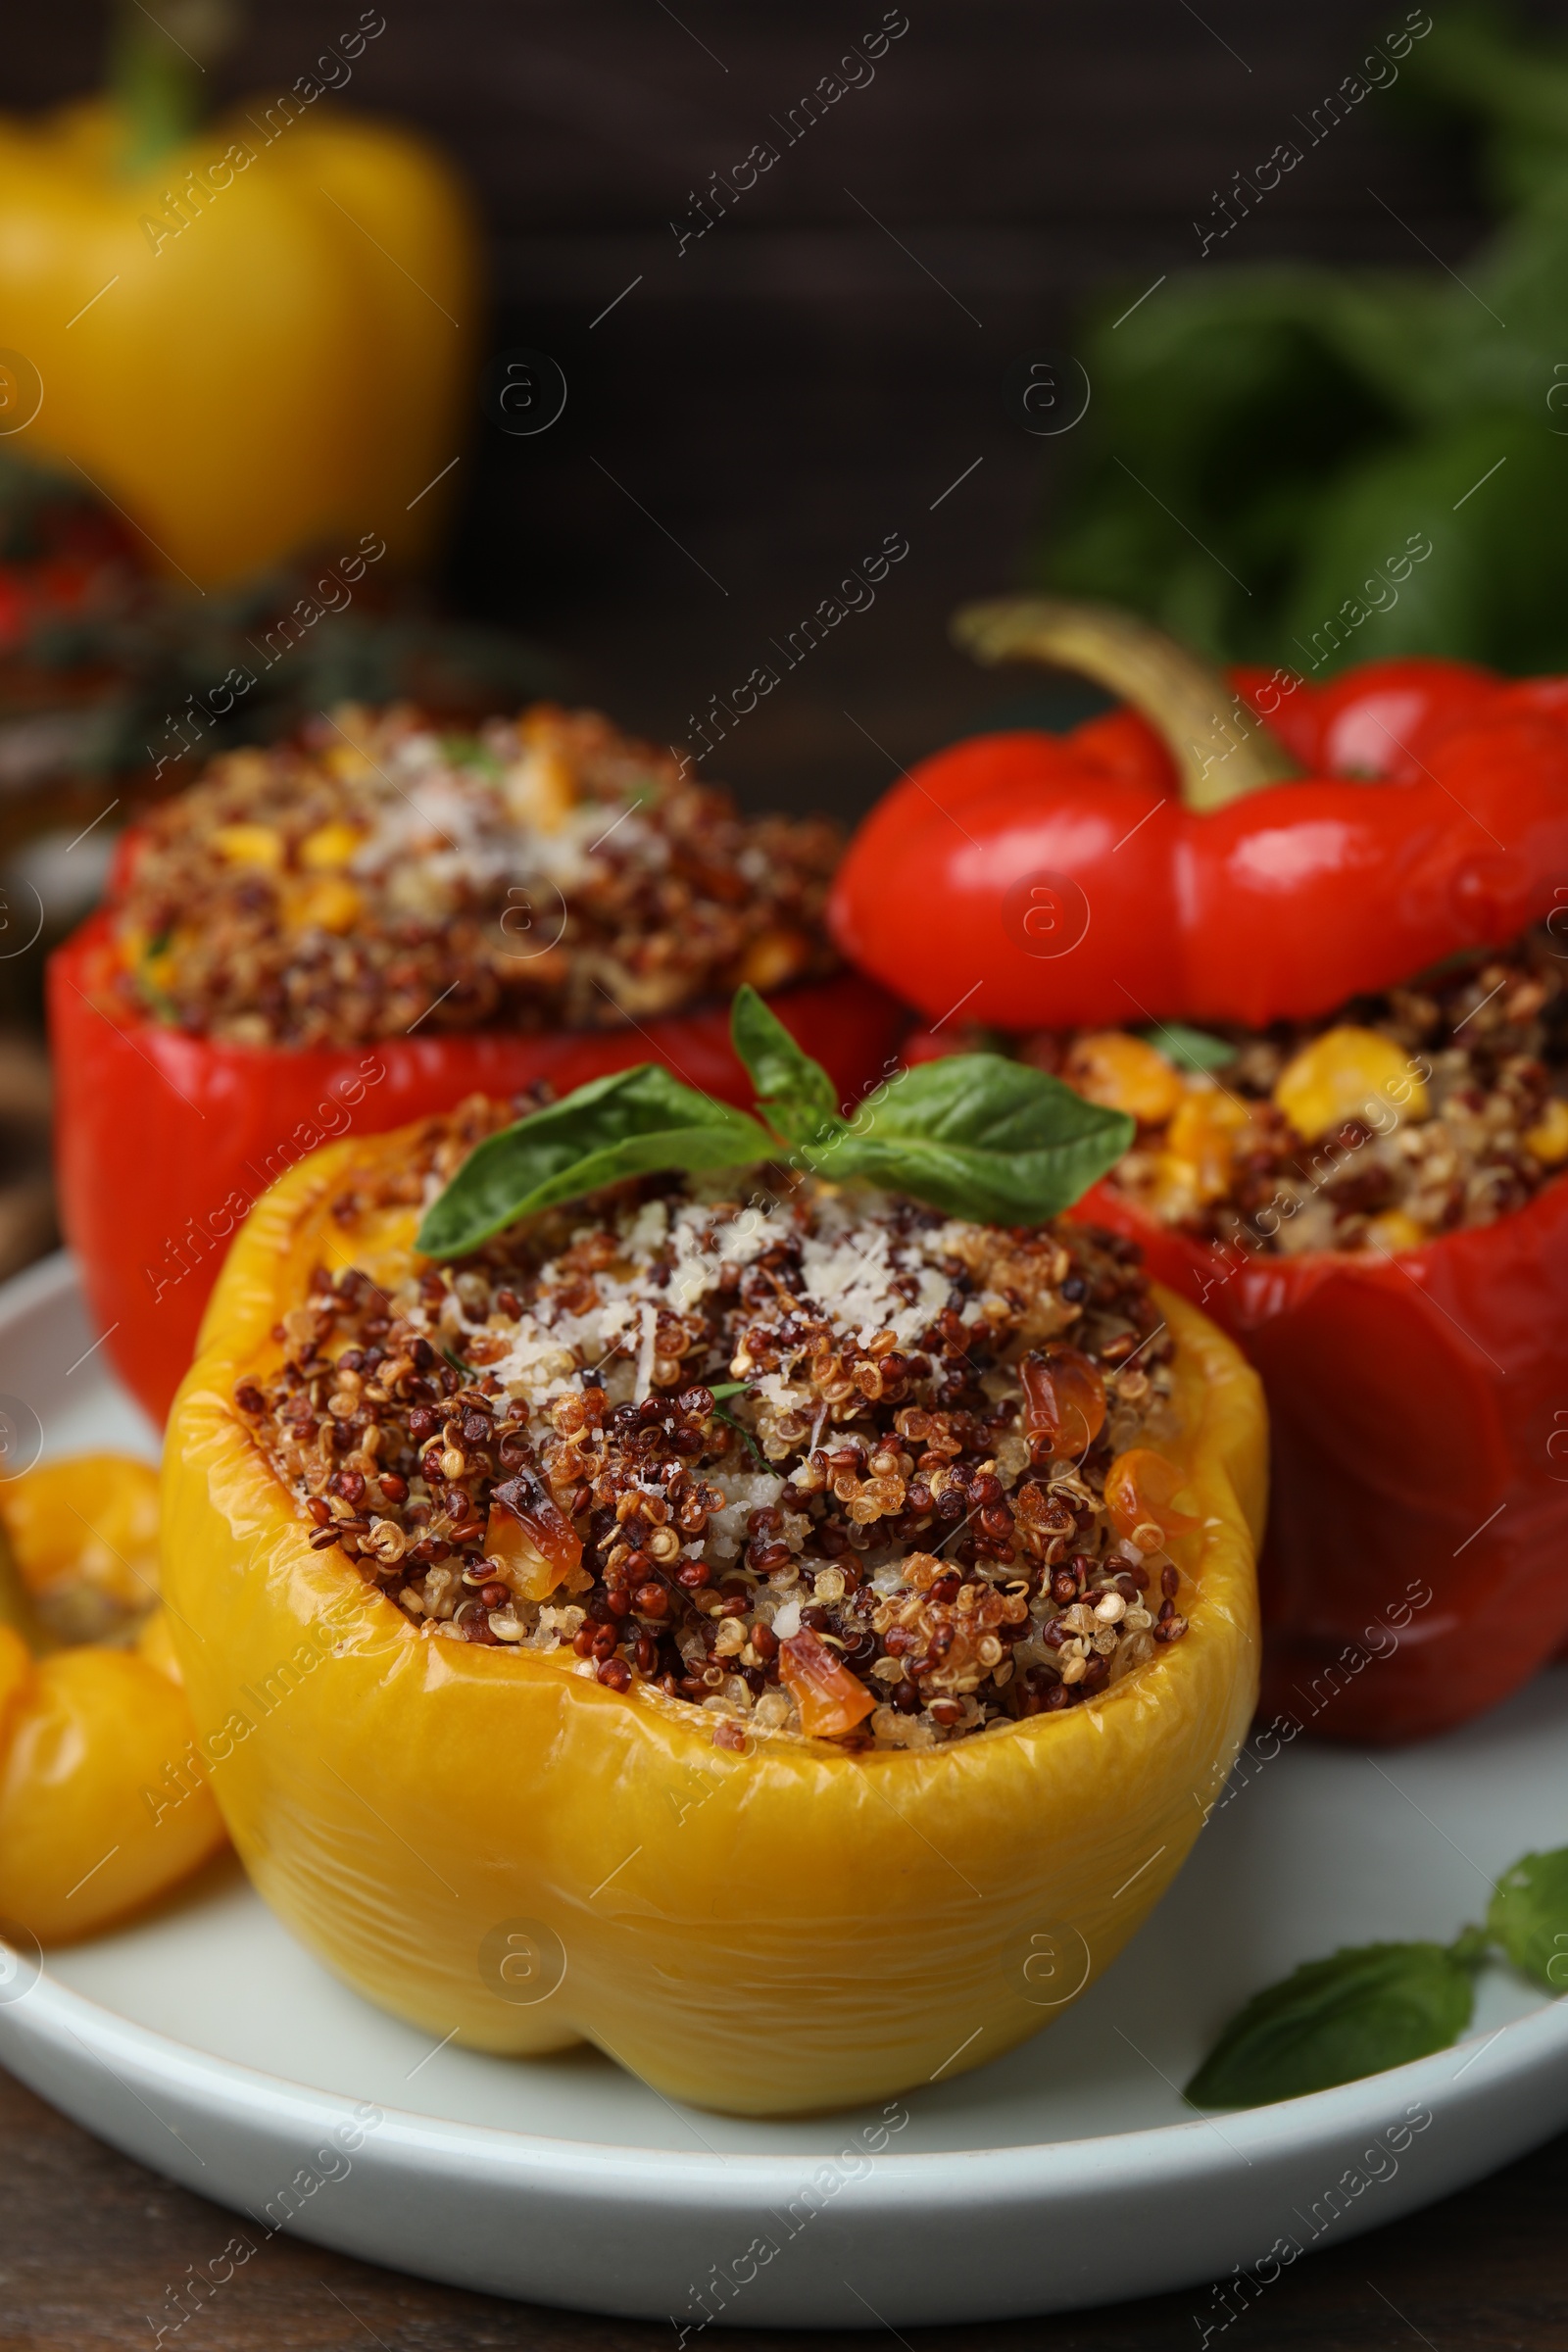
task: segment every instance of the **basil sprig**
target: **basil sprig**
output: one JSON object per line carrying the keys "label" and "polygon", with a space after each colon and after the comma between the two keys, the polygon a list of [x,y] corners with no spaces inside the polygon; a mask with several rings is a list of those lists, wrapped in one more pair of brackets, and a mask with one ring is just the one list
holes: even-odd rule
{"label": "basil sprig", "polygon": [[1233,2108],[1288,2099],[1382,2071],[1451,2045],[1469,2022],[1473,2006],[1472,1970],[1458,1949],[1426,1940],[1351,1947],[1298,1968],[1289,1978],[1254,1996],[1229,2025],[1186,2088],[1187,2101],[1201,2108]]}
{"label": "basil sprig", "polygon": [[429,1257],[461,1256],[518,1219],[634,1174],[662,1170],[700,1171],[784,1158],[833,1182],[866,1182],[909,1195],[947,1213],[999,1224],[1037,1225],[1070,1205],[1118,1159],[1134,1139],[1134,1121],[1094,1103],[1048,1074],[1001,1056],[980,1053],[901,1070],[846,1117],[826,1070],[806,1054],[754,989],[742,987],[732,1009],[732,1039],[759,1096],[755,1118],[680,1083],[660,1065],[645,1064],[593,1082],[481,1143],[427,1211],[416,1244]]}
{"label": "basil sprig", "polygon": [[1568,1848],[1524,1855],[1496,1884],[1484,1927],[1465,1927],[1449,1945],[1429,1941],[1390,1942],[1342,1949],[1328,1958],[1304,1964],[1283,1981],[1253,1996],[1228,2025],[1183,2092],[1189,2103],[1200,2108],[1239,2108],[1292,2098],[1398,2066],[1451,2045],[1472,2020],[1475,1973],[1489,1958],[1501,1957],[1556,1993],[1568,1988]]}

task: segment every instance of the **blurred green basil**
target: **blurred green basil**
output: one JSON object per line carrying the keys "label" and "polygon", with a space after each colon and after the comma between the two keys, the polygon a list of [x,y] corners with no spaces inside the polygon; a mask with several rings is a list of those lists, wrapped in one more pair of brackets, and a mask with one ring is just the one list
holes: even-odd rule
{"label": "blurred green basil", "polygon": [[[1091,408],[1068,452],[1073,470],[1061,514],[1034,568],[1044,586],[1128,605],[1215,656],[1327,674],[1351,662],[1410,652],[1471,659],[1516,672],[1568,665],[1568,43],[1516,35],[1498,13],[1446,9],[1402,63],[1402,89],[1367,102],[1463,116],[1480,134],[1485,185],[1512,214],[1480,254],[1453,256],[1460,277],[1436,269],[1355,271],[1291,265],[1241,267],[1218,255],[1172,278],[1127,316],[1127,289],[1105,299],[1076,345],[1095,386]],[[1240,221],[1233,251],[1258,230]],[[1422,539],[1431,553],[1398,566]]]}

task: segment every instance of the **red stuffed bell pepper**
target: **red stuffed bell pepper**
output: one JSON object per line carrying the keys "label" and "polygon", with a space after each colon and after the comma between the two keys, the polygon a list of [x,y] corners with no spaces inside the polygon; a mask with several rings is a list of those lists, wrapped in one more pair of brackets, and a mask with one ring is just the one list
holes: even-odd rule
{"label": "red stuffed bell pepper", "polygon": [[160,1424],[191,1357],[202,1310],[230,1236],[255,1199],[287,1167],[335,1135],[391,1129],[479,1092],[504,1099],[546,1083],[560,1095],[606,1072],[655,1057],[700,1090],[750,1100],[728,1039],[728,994],[741,978],[778,994],[780,1017],[850,1093],[876,1075],[905,1018],[874,984],[840,969],[819,918],[839,840],[818,820],[740,819],[726,794],[683,779],[674,762],[590,715],[544,707],[464,738],[440,738],[408,711],[340,710],[296,744],[230,755],[125,842],[109,902],[52,959],[49,987],[63,1222],[118,1372]]}
{"label": "red stuffed bell pepper", "polygon": [[1397,1741],[1453,1727],[1522,1685],[1568,1638],[1568,680],[1509,681],[1461,664],[1411,660],[1363,665],[1318,687],[1287,672],[1215,674],[1125,616],[1026,600],[971,611],[958,632],[982,660],[1034,657],[1090,671],[1134,705],[1057,738],[1024,731],[977,738],[934,756],[884,799],[854,841],[834,885],[830,920],[845,952],[921,1007],[937,1028],[914,1053],[954,1050],[957,1022],[1026,1033],[1016,1049],[1140,1118],[1139,1146],[1082,1211],[1139,1240],[1156,1276],[1184,1291],[1239,1338],[1263,1375],[1272,1417],[1274,1501],[1264,1563],[1265,1708],[1331,1738]]}

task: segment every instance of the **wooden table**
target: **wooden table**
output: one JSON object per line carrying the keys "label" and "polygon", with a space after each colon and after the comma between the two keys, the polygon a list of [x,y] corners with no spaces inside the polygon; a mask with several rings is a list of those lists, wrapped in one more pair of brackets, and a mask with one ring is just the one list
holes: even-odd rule
{"label": "wooden table", "polygon": [[[1568,2196],[1568,2135],[1471,2191],[1294,2266],[1243,2316],[1207,2338],[1224,2352],[1390,2352],[1425,2344],[1434,2352],[1559,2352],[1568,2339],[1568,2271],[1560,2219]],[[86,2352],[98,2346],[152,2348],[169,2293],[228,2239],[229,2217],[107,2148],[0,2074],[0,2346],[7,2352]],[[386,2352],[478,2352],[481,2347],[525,2347],[538,2352],[671,2352],[670,2328],[508,2303],[405,2278],[279,2236],[164,2343],[165,2352],[341,2352],[377,2344]],[[1140,2352],[1200,2346],[1216,2310],[1208,2287],[1050,2320],[914,2331],[919,2352]],[[775,2352],[778,2346],[874,2352],[879,2336],[712,2329],[704,2352]]]}

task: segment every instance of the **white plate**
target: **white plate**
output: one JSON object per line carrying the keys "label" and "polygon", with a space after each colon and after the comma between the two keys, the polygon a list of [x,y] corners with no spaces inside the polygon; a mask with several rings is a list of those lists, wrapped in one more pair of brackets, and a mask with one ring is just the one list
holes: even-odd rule
{"label": "white plate", "polygon": [[[209,2264],[220,2280],[277,2225],[339,2249],[470,2287],[663,2322],[693,2334],[721,2314],[729,2325],[895,2326],[1049,2312],[1193,2284],[1197,2328],[1236,2316],[1250,2292],[1200,2286],[1241,2265],[1265,2283],[1299,2249],[1337,2242],[1469,2182],[1568,2124],[1568,2005],[1544,2004],[1501,1971],[1484,1975],[1474,2032],[1458,2049],[1332,2092],[1208,2122],[1182,2108],[1176,2089],[1238,2002],[1301,1959],[1381,1936],[1448,1936],[1483,1910],[1491,1878],[1525,1849],[1568,1837],[1568,1676],[1554,1672],[1481,1725],[1430,1745],[1374,1758],[1298,1743],[1233,1786],[1175,1888],[1105,1979],[1050,2032],[991,2067],[912,2092],[895,2111],[774,2125],[678,2109],[593,2053],[512,2063],[428,2044],[328,1977],[271,1919],[231,1862],[221,1862],[153,1918],[51,1957],[0,1994],[0,2058],[33,2087],[107,2140],[243,2216]],[[153,1434],[104,1373],[66,1259],[54,1259],[0,1289],[0,1404],[25,1448],[33,1415],[46,1454],[106,1443],[154,1451]]]}

